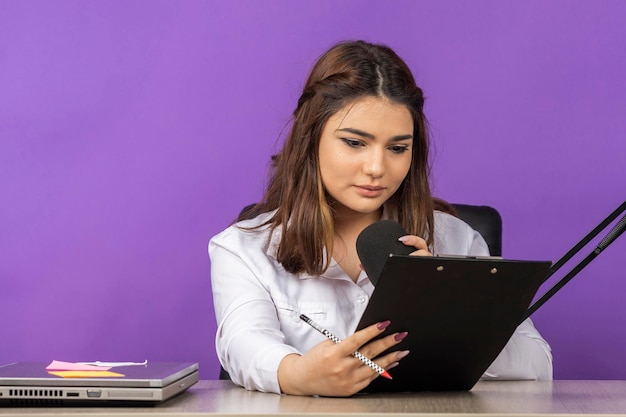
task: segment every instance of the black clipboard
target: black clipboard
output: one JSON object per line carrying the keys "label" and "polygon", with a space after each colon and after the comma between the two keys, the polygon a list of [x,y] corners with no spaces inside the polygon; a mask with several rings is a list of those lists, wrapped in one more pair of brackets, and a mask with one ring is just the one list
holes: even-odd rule
{"label": "black clipboard", "polygon": [[523,261],[494,258],[448,257],[423,257],[391,255],[387,261],[371,298],[356,330],[384,320],[392,320],[384,335],[407,330],[409,335],[392,350],[411,350],[410,354],[401,360],[399,365],[390,371],[394,379],[377,378],[361,392],[397,392],[470,390],[499,354],[524,318],[530,304],[545,278],[552,263],[548,261]]}

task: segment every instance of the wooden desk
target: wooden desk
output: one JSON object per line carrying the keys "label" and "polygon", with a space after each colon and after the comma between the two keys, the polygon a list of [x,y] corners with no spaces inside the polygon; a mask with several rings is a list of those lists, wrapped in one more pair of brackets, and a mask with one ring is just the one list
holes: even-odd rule
{"label": "wooden desk", "polygon": [[557,381],[551,382],[517,381],[479,382],[470,392],[427,392],[407,394],[368,394],[347,398],[327,398],[291,396],[250,392],[236,386],[229,381],[212,381],[205,380],[198,383],[181,395],[155,407],[131,408],[0,408],[0,415],[35,416],[65,415],[74,417],[83,416],[153,416],[157,415],[178,416],[192,416],[283,415],[330,416],[363,415],[377,416],[394,415],[410,416],[414,415],[465,416],[489,416],[511,414],[518,416],[567,415],[626,415],[626,381]]}

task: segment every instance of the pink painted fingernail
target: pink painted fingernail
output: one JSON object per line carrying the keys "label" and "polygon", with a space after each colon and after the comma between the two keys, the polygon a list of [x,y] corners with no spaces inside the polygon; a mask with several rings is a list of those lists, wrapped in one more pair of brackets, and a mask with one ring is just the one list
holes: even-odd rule
{"label": "pink painted fingernail", "polygon": [[403,243],[408,241],[411,238],[408,235],[407,236],[403,236],[397,239],[400,241],[403,242]]}
{"label": "pink painted fingernail", "polygon": [[401,333],[397,333],[394,337],[394,339],[397,343],[398,342],[406,338],[408,334],[408,332],[399,332]]}
{"label": "pink painted fingernail", "polygon": [[408,355],[411,352],[408,350],[404,350],[406,351],[401,351],[396,354],[396,359],[399,360],[400,360]]}
{"label": "pink painted fingernail", "polygon": [[399,365],[399,362],[395,362],[391,364],[386,367],[386,371],[387,370],[391,369]]}
{"label": "pink painted fingernail", "polygon": [[383,330],[387,328],[390,324],[391,322],[388,320],[381,322],[377,325],[378,330]]}

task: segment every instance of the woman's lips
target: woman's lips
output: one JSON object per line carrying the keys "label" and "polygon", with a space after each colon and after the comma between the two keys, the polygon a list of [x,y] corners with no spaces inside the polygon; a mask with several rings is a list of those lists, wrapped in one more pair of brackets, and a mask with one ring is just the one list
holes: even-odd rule
{"label": "woman's lips", "polygon": [[377,197],[383,194],[385,189],[385,187],[375,186],[355,186],[359,194],[360,194],[366,197]]}

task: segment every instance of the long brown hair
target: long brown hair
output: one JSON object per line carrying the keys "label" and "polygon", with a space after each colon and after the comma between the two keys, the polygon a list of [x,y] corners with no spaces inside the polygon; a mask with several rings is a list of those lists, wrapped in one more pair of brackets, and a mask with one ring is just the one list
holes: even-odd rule
{"label": "long brown hair", "polygon": [[276,258],[289,273],[305,272],[314,275],[320,275],[327,269],[331,256],[334,239],[334,223],[332,211],[320,176],[318,160],[318,146],[322,131],[328,119],[345,106],[361,98],[372,96],[384,97],[407,107],[413,117],[414,125],[412,162],[409,172],[400,187],[384,206],[391,218],[396,218],[410,234],[426,237],[430,246],[434,234],[433,205],[429,183],[429,141],[427,131],[427,122],[423,113],[424,96],[406,63],[388,46],[360,41],[338,43],[320,57],[308,78],[293,115],[291,129],[280,152],[274,156],[268,187],[262,201],[252,209],[258,213],[276,211],[264,225],[271,224],[271,230],[283,226]]}

